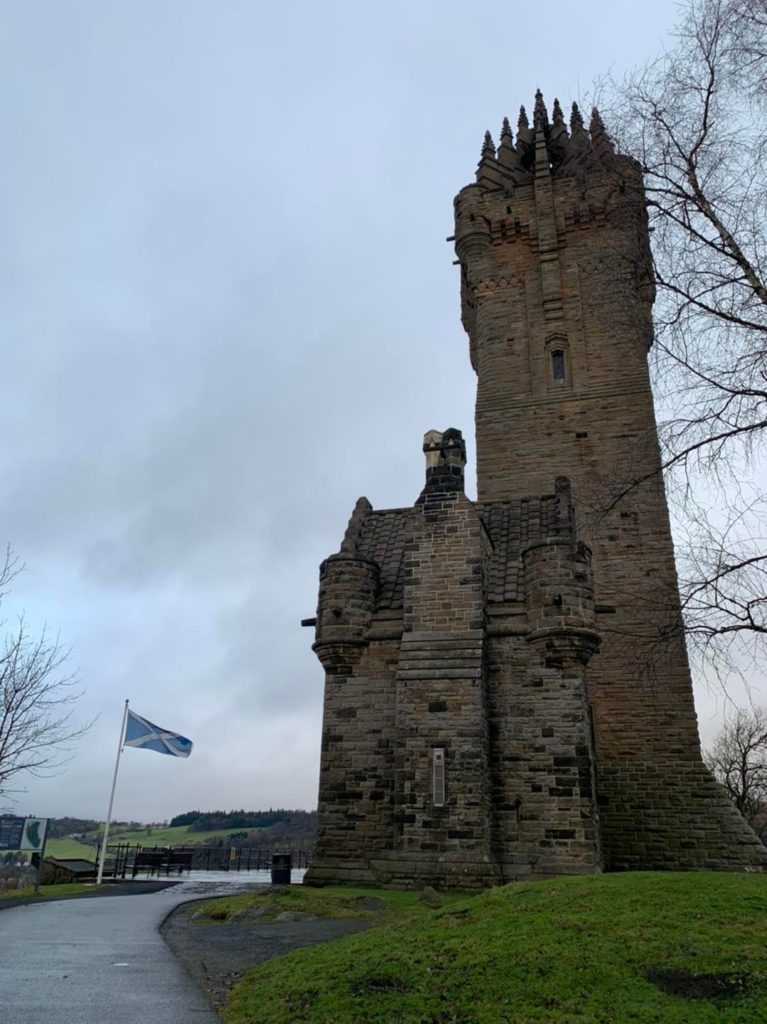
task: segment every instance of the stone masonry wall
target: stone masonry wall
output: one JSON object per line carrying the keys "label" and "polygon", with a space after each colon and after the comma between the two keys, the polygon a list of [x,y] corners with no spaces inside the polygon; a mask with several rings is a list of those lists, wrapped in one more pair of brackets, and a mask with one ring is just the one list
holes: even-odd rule
{"label": "stone masonry wall", "polygon": [[[428,875],[442,884],[487,885],[499,879],[490,855],[491,836],[484,656],[486,538],[478,512],[462,492],[462,463],[459,490],[455,490],[455,473],[440,479],[437,470],[427,470],[427,486],[416,510],[406,563],[403,617],[403,633],[397,677],[395,777],[399,851],[410,856],[405,873],[412,872],[412,863],[419,862],[421,877]],[[434,804],[432,780],[434,748],[444,750],[446,789],[445,806]]]}

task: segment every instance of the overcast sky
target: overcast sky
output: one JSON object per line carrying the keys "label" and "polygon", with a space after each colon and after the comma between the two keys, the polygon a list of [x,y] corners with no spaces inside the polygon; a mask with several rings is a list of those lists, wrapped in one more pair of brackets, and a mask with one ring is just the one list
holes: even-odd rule
{"label": "overcast sky", "polygon": [[[254,0],[4,0],[0,33],[0,291],[3,337],[0,467],[1,533],[27,565],[2,610],[10,622],[24,608],[31,628],[59,631],[84,690],[77,714],[98,719],[63,775],[30,781],[15,807],[20,814],[104,816],[124,698],[141,714],[194,740],[196,750],[187,762],[129,749],[123,760],[115,809],[116,817],[159,821],[187,809],[316,805],[323,676],[299,619],[315,614],[318,562],[337,549],[355,499],[363,493],[379,508],[411,504],[422,486],[424,430],[457,426],[472,435],[474,379],[459,318],[458,276],[451,247],[453,195],[473,177],[483,135],[542,88],[548,101],[582,98],[609,69],[618,75],[660,52],[676,15],[669,1],[530,4],[439,0],[265,4]],[[704,737],[716,727],[714,704],[700,709]]]}

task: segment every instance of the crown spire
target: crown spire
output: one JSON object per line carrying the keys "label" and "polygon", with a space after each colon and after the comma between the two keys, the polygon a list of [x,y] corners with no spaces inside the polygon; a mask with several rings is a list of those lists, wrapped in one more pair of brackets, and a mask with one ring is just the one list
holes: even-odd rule
{"label": "crown spire", "polygon": [[593,148],[600,157],[610,156],[615,154],[614,146],[607,133],[600,114],[595,105],[592,109],[590,127],[590,131]]}
{"label": "crown spire", "polygon": [[571,134],[566,146],[566,159],[569,160],[577,159],[589,152],[591,148],[589,136],[584,127],[583,119],[577,103],[573,101],[570,119]]}
{"label": "crown spire", "polygon": [[534,138],[533,133],[529,126],[529,122],[525,107],[522,105],[519,112],[517,135],[517,148],[523,167],[530,169],[534,161]]}
{"label": "crown spire", "polygon": [[541,128],[545,131],[548,131],[549,126],[547,110],[543,98],[542,91],[538,89],[535,95],[534,118],[534,127],[537,129]]}
{"label": "crown spire", "polygon": [[496,189],[502,187],[502,176],[496,154],[496,148],[490,131],[486,131],[484,137],[479,164],[477,168],[476,177],[477,183],[485,188]]}
{"label": "crown spire", "polygon": [[509,172],[513,172],[521,168],[520,157],[514,145],[512,132],[508,118],[504,116],[500,137],[500,144],[498,148],[497,155],[498,162],[505,171]]}
{"label": "crown spire", "polygon": [[500,137],[500,143],[501,147],[506,146],[513,149],[513,138],[508,117],[504,117],[503,119]]}
{"label": "crown spire", "polygon": [[553,127],[562,130],[566,130],[565,122],[563,112],[558,98],[555,98],[553,103],[552,116]]}
{"label": "crown spire", "polygon": [[550,135],[550,130],[547,111],[541,90],[537,89],[535,98],[534,117],[535,157],[535,171],[536,179],[542,176],[549,176],[551,168],[551,162],[548,143]]}

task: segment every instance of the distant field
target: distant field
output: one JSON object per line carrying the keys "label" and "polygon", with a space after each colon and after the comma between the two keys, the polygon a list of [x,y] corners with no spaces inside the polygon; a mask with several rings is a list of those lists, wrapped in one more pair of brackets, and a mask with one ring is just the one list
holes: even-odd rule
{"label": "distant field", "polygon": [[95,846],[91,846],[68,838],[56,838],[47,840],[45,852],[47,856],[66,859],[79,858],[84,858],[90,860],[95,860],[97,856],[97,850]]}
{"label": "distant field", "polygon": [[[153,827],[149,833],[144,829],[125,831],[113,828],[110,832],[110,843],[123,842],[145,846],[182,846],[197,845],[208,839],[215,838],[227,838],[232,832],[241,831],[237,829],[229,829],[192,832],[187,825],[175,827]],[[45,852],[52,857],[69,858],[85,857],[89,859],[95,859],[97,855],[97,847],[67,838],[48,839]],[[258,830],[248,829],[255,843]]]}
{"label": "distant field", "polygon": [[253,829],[243,830],[233,828],[196,832],[190,830],[189,826],[178,826],[176,827],[153,827],[149,833],[144,829],[132,831],[110,831],[110,839],[134,844],[138,843],[144,846],[175,846],[200,844],[205,840],[213,838],[226,838],[234,832],[247,831],[255,838],[257,830]]}

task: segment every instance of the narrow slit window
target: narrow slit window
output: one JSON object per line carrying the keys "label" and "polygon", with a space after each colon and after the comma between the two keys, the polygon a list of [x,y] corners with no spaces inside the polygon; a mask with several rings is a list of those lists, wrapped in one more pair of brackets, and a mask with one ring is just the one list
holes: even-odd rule
{"label": "narrow slit window", "polygon": [[553,380],[558,381],[564,381],[566,378],[565,355],[564,350],[556,350],[551,353],[552,363],[552,372]]}
{"label": "narrow slit window", "polygon": [[434,806],[444,806],[446,802],[445,767],[445,750],[442,748],[434,748],[433,753],[432,776],[432,793]]}

